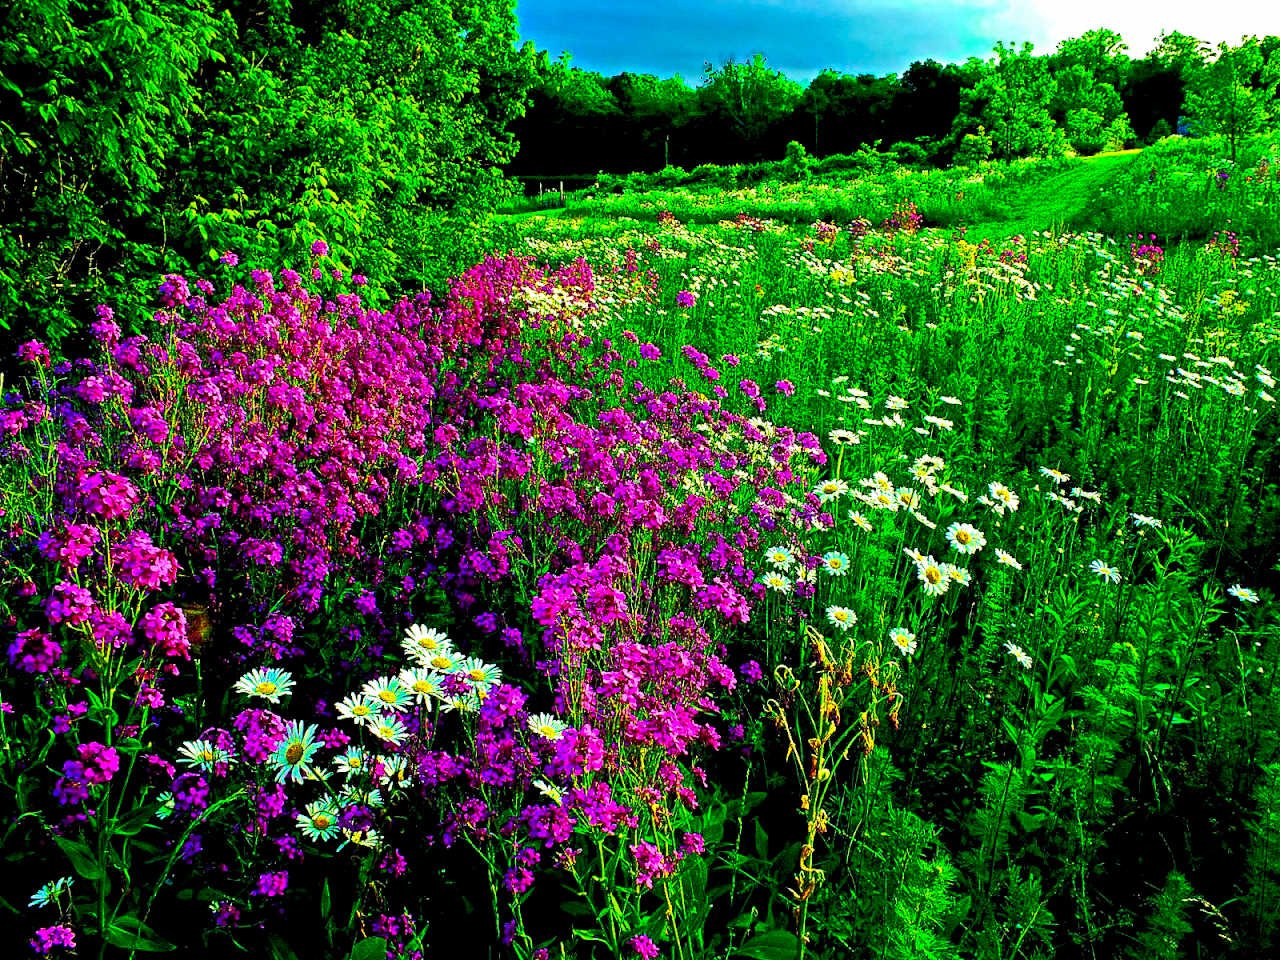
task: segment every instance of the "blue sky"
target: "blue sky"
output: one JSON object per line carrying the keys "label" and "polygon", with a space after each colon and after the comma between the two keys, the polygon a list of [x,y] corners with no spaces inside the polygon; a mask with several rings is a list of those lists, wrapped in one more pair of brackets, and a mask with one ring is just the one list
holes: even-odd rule
{"label": "blue sky", "polygon": [[1103,25],[1123,34],[1133,55],[1145,54],[1161,31],[1179,30],[1214,43],[1223,40],[1238,41],[1243,34],[1280,34],[1280,3],[1275,0],[1171,0],[1160,2],[1133,0],[799,0],[609,0],[603,3],[578,0],[516,0],[521,36],[555,55],[568,50],[574,65],[611,75],[626,70],[668,76],[678,73],[693,84],[700,79],[703,62],[764,53],[772,66],[803,82],[827,66],[850,73],[898,73],[914,60],[962,61],[971,55],[988,57],[996,41],[1032,41],[1038,50],[1048,51],[1063,39]]}

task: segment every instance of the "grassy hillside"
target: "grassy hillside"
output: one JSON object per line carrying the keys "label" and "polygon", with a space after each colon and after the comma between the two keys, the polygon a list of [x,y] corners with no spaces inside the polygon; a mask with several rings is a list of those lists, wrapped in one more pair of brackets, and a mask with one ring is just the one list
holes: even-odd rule
{"label": "grassy hillside", "polygon": [[[1280,139],[1275,133],[1249,143],[1233,165],[1222,141],[1171,138],[1145,150],[944,170],[921,170],[853,157],[847,169],[835,164],[803,171],[781,163],[603,177],[595,188],[566,193],[565,205],[542,215],[653,221],[664,211],[687,223],[716,223],[742,213],[784,224],[847,223],[862,218],[878,224],[913,203],[927,226],[965,228],[970,239],[991,239],[1046,230],[1094,231],[1118,237],[1156,233],[1164,242],[1203,241],[1219,231],[1233,231],[1246,251],[1266,251],[1280,245]],[[537,210],[537,197],[509,204],[509,216]]]}

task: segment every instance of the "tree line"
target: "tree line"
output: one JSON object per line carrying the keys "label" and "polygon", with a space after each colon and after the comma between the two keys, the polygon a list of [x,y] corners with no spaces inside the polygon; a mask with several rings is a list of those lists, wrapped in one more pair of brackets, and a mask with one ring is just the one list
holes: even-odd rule
{"label": "tree line", "polygon": [[818,157],[876,146],[903,162],[936,164],[1075,152],[1084,155],[1152,141],[1173,133],[1227,134],[1232,146],[1277,115],[1276,90],[1280,75],[1280,37],[1250,38],[1216,47],[1177,31],[1163,35],[1150,54],[1134,60],[1119,33],[1101,28],[1061,42],[1052,53],[1037,54],[1031,45],[997,45],[990,59],[971,58],[960,65],[918,60],[900,74],[850,74],[824,69],[805,87],[769,66],[764,56],[707,66],[696,88],[680,78],[625,72],[611,77],[574,67],[569,58],[539,53],[527,112],[513,124],[521,148],[508,170],[522,176],[661,169],[664,165],[728,164],[780,158],[791,141]]}

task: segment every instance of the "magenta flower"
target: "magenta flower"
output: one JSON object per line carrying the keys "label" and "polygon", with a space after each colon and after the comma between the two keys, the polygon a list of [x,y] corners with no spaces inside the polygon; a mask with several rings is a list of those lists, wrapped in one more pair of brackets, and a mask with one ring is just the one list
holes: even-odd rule
{"label": "magenta flower", "polygon": [[35,935],[29,942],[32,949],[38,956],[47,956],[57,949],[72,951],[76,950],[76,941],[74,931],[68,926],[60,924],[39,928],[35,931]]}
{"label": "magenta flower", "polygon": [[[78,746],[80,773],[78,778],[94,784],[103,784],[109,782],[119,770],[119,754],[115,749],[98,742],[89,742]],[[67,766],[77,762],[68,761]]]}
{"label": "magenta flower", "polygon": [[675,301],[677,306],[683,308],[692,308],[696,302],[696,296],[693,292],[686,290],[681,290],[676,294]]}
{"label": "magenta flower", "polygon": [[629,944],[637,956],[645,960],[655,960],[660,954],[659,948],[651,938],[644,934],[640,934],[633,937],[629,942]]}
{"label": "magenta flower", "polygon": [[26,673],[39,674],[46,673],[58,663],[62,654],[62,647],[42,630],[34,628],[19,632],[8,648],[8,657],[10,665]]}

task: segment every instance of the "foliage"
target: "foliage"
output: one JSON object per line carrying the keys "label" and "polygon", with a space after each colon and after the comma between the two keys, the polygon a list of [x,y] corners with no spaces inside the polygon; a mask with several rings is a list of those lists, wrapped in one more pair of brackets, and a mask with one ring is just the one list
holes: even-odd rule
{"label": "foliage", "polygon": [[303,258],[313,237],[325,236],[346,265],[357,264],[387,288],[438,281],[480,254],[477,247],[440,238],[450,221],[423,215],[431,209],[472,224],[503,193],[498,168],[515,153],[508,126],[522,111],[528,56],[516,54],[513,13],[506,2],[407,4],[394,0],[309,4],[296,10],[293,3],[217,7],[203,0],[137,5],[25,0],[6,10],[0,62],[0,313],[6,327],[60,340],[86,323],[91,305],[109,288],[126,318],[137,317],[147,295],[138,278],[188,267],[232,248],[248,263]]}
{"label": "foliage", "polygon": [[[1245,139],[1257,133],[1276,108],[1277,88],[1280,84],[1280,57],[1273,56],[1265,60],[1256,37],[1248,37],[1237,47],[1221,42],[1216,54],[1204,68],[1192,74],[1187,90],[1186,108],[1192,128],[1199,134],[1221,134],[1228,142],[1232,162],[1236,162],[1238,145]],[[1255,85],[1254,78],[1259,75],[1261,81]]]}

